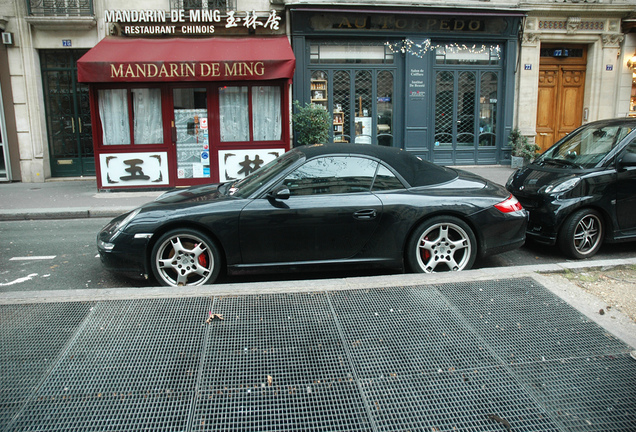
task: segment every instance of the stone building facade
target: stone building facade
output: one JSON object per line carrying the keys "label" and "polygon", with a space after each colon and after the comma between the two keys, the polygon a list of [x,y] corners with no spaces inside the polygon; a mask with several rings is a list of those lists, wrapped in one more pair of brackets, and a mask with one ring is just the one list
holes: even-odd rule
{"label": "stone building facade", "polygon": [[[280,118],[284,131],[291,116],[291,100],[308,101],[319,91],[334,118],[333,140],[345,139],[339,115],[348,120],[349,141],[356,141],[356,128],[368,132],[357,135],[360,142],[406,148],[440,164],[507,163],[510,152],[505,140],[512,127],[518,126],[522,132],[544,148],[579,124],[603,118],[634,115],[634,71],[627,65],[636,52],[635,0],[533,0],[395,1],[179,0],[126,2],[119,0],[80,0],[76,2],[46,2],[42,0],[11,0],[0,3],[0,28],[3,42],[0,53],[0,181],[42,182],[53,178],[96,177],[97,153],[105,151],[104,143],[95,143],[94,121],[103,126],[90,97],[104,85],[77,81],[77,61],[106,37],[192,38],[192,44],[201,39],[287,36],[298,62]],[[106,11],[186,11],[193,10],[220,10],[223,20],[211,34],[209,25],[182,34],[122,34],[122,28],[133,23],[109,21]],[[276,11],[280,26],[275,30],[254,26],[226,27],[228,11],[246,20],[253,11],[263,25],[272,11]],[[341,91],[366,86],[366,93],[349,99],[345,116],[343,100],[335,101],[332,89],[320,90],[316,85],[331,84],[349,76],[348,86],[340,85]],[[311,27],[314,12],[333,15],[344,11],[350,27]],[[238,149],[271,148],[286,149],[293,145],[292,133],[283,133],[273,146],[253,139]],[[376,23],[374,29],[364,17],[393,16],[393,29]],[[469,127],[450,125],[445,138],[439,138],[446,113],[457,123]],[[418,17],[409,31],[401,27],[411,15]],[[165,96],[174,89],[165,82],[158,85]],[[166,151],[170,139],[169,122],[164,130]],[[170,161],[173,171],[169,175],[177,176],[177,161]],[[337,57],[348,52],[358,53],[347,60]],[[315,49],[332,58],[324,63]],[[219,85],[207,83],[210,96]],[[481,17],[472,23],[458,18]],[[172,112],[167,108],[162,115],[169,120]],[[136,28],[147,28],[151,23],[142,22]],[[286,81],[280,82],[282,94],[287,87]],[[479,29],[487,29],[480,39]],[[256,79],[248,85],[259,86]]]}

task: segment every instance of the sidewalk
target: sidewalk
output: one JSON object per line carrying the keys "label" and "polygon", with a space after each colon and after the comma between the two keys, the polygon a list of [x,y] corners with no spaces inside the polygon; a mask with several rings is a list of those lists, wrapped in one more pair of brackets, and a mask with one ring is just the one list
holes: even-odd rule
{"label": "sidewalk", "polygon": [[[54,180],[41,183],[0,183],[0,220],[49,219],[62,219],[100,217],[114,217],[131,210],[160,196],[164,191],[147,191],[143,192],[119,191],[98,192],[96,179],[86,179],[84,180]],[[503,186],[513,171],[509,166],[493,165],[491,166],[462,166],[457,168],[475,173]]]}
{"label": "sidewalk", "polygon": [[98,192],[96,179],[85,180],[49,181],[42,183],[17,183],[0,184],[0,220],[47,219],[62,219],[100,217],[114,217],[137,207],[160,196],[164,191],[126,192]]}

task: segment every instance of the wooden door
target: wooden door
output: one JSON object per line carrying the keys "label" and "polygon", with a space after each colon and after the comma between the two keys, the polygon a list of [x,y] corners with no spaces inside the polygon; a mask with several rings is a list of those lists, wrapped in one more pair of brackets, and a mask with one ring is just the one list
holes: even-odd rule
{"label": "wooden door", "polygon": [[[540,152],[544,151],[560,139],[578,127],[582,124],[584,92],[586,65],[586,57],[584,49],[579,48],[575,50],[583,54],[575,57],[566,57],[542,56],[539,73],[539,81],[537,115],[536,142],[541,148]],[[555,51],[547,49],[547,54]]]}

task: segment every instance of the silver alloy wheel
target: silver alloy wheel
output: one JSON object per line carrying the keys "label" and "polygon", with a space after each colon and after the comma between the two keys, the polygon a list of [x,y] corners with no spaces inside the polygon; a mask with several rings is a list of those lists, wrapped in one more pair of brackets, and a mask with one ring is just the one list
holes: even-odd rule
{"label": "silver alloy wheel", "polygon": [[583,255],[587,255],[596,250],[602,240],[601,233],[602,235],[601,221],[597,215],[593,213],[587,214],[579,220],[575,229],[572,239],[574,247],[579,254]]}
{"label": "silver alloy wheel", "polygon": [[182,233],[169,236],[159,246],[154,255],[155,265],[158,275],[168,286],[195,286],[205,284],[210,278],[216,265],[214,257],[209,245],[202,238],[190,233]]}
{"label": "silver alloy wheel", "polygon": [[453,223],[443,222],[445,223],[436,223],[427,228],[421,235],[417,243],[417,251],[416,255],[418,264],[423,271],[427,273],[438,271],[437,267],[441,264],[445,265],[448,270],[455,271],[464,270],[471,259],[472,251],[472,245],[468,233],[461,227]]}

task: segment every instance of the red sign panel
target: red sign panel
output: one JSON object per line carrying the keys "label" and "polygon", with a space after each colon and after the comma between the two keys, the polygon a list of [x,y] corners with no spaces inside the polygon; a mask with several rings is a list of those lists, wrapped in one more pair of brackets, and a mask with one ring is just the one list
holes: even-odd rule
{"label": "red sign panel", "polygon": [[295,59],[287,37],[185,39],[181,38],[165,39],[137,39],[109,37],[103,40],[77,61],[79,82],[149,82],[264,80],[292,78],[295,66]]}

